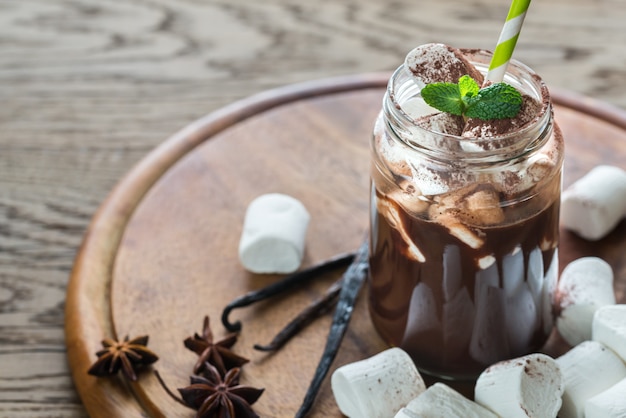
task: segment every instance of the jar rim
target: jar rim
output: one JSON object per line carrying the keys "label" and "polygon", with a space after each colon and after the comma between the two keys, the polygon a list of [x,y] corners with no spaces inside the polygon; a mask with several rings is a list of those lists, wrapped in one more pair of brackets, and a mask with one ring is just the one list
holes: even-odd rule
{"label": "jar rim", "polygon": [[[402,142],[415,149],[428,153],[461,155],[465,160],[487,156],[506,155],[519,156],[541,146],[547,139],[551,130],[552,110],[549,91],[543,79],[531,68],[519,61],[512,59],[508,66],[504,81],[531,96],[540,103],[540,108],[533,118],[517,130],[488,137],[471,137],[442,133],[428,129],[421,125],[404,110],[397,90],[399,84],[411,82],[414,89],[421,90],[408,69],[403,64],[393,73],[388,83],[384,110],[396,126],[390,126]],[[483,49],[460,49],[467,60],[485,74],[492,55],[491,51]],[[414,140],[418,138],[435,138],[434,143]],[[409,131],[412,135],[401,135]]]}

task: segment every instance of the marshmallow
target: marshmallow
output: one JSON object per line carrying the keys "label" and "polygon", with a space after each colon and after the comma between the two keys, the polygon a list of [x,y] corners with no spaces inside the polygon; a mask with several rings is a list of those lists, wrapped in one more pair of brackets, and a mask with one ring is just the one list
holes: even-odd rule
{"label": "marshmallow", "polygon": [[471,357],[482,364],[492,364],[508,356],[510,350],[505,333],[493,331],[506,328],[506,298],[505,291],[499,287],[499,273],[497,264],[493,264],[485,270],[478,271],[475,276],[474,296],[475,302],[475,315],[472,328],[469,350]]}
{"label": "marshmallow", "polygon": [[[417,97],[413,98],[410,98],[402,103],[402,110],[412,119],[416,120],[416,124],[421,125],[419,118],[427,117],[424,121],[428,123],[429,118],[427,116],[431,115],[440,114],[441,112],[427,104],[423,99]],[[428,129],[428,126],[423,126],[424,129]]]}
{"label": "marshmallow", "polygon": [[460,50],[451,47],[440,43],[431,43],[418,46],[407,54],[403,67],[412,73],[415,83],[421,87],[428,84],[440,82],[446,82],[457,83],[460,77],[467,74],[476,80],[480,86],[483,82],[483,76],[463,55]]}
{"label": "marshmallow", "polygon": [[479,189],[466,197],[464,202],[468,220],[472,222],[473,224],[481,226],[486,226],[498,224],[504,221],[504,213],[500,205],[500,201],[497,193],[493,188],[489,187],[487,188]]}
{"label": "marshmallow", "polygon": [[585,404],[585,418],[622,418],[626,417],[626,379],[623,379],[609,389],[589,399]]}
{"label": "marshmallow", "polygon": [[[592,326],[592,339],[601,343],[611,349],[620,356],[623,361],[626,362],[626,305],[622,304],[618,305],[612,305],[601,307],[594,315]],[[626,394],[623,398],[626,399]]]}
{"label": "marshmallow", "polygon": [[408,346],[423,333],[441,328],[442,324],[438,312],[435,296],[432,289],[424,282],[420,282],[413,289],[407,317],[403,339],[399,345],[404,347]]}
{"label": "marshmallow", "polygon": [[597,341],[585,341],[570,350],[556,360],[561,370],[565,384],[565,390],[562,397],[562,406],[559,412],[559,418],[583,418],[586,401],[607,389],[626,377],[626,366],[614,352]]}
{"label": "marshmallow", "polygon": [[504,220],[504,214],[501,208],[497,192],[491,186],[473,184],[433,198],[435,202],[430,206],[428,214],[430,218],[447,228],[451,234],[473,249],[478,249],[484,244],[483,233],[475,228],[499,223]]}
{"label": "marshmallow", "polygon": [[407,181],[401,180],[398,185],[397,189],[392,190],[386,194],[387,198],[395,202],[409,214],[413,216],[419,216],[419,214],[427,211],[429,207],[430,203],[426,197],[422,195],[422,194],[418,187]]}
{"label": "marshmallow", "polygon": [[247,270],[256,273],[291,273],[298,269],[301,263],[303,255],[305,238],[310,216],[303,204],[295,198],[282,194],[273,193],[260,196],[251,202],[247,209],[239,245],[239,257],[242,264]]}
{"label": "marshmallow", "polygon": [[[462,136],[468,138],[484,138],[501,136],[510,133],[519,131],[534,119],[541,111],[542,104],[530,96],[524,94],[522,97],[522,104],[519,113],[514,117],[500,120],[496,125],[491,121],[487,121],[476,118],[469,118],[465,126]],[[498,141],[493,145],[498,146],[504,141]]]}
{"label": "marshmallow", "polygon": [[469,246],[470,248],[479,249],[484,244],[484,240],[475,232],[461,222],[456,220],[453,216],[443,216],[436,219],[448,229],[450,234]]}
{"label": "marshmallow", "polygon": [[532,417],[555,418],[561,406],[561,398],[564,388],[562,376],[556,361],[550,357],[543,354],[536,353],[515,359],[500,362],[486,369],[478,378],[475,388],[475,401],[499,415],[508,418],[527,418]]}
{"label": "marshmallow", "polygon": [[478,233],[463,223],[458,217],[451,213],[446,212],[440,213],[436,213],[436,205],[432,205],[429,215],[438,223],[447,228],[450,234],[471,248],[476,249],[481,248],[484,243],[484,239],[480,237]]}
{"label": "marshmallow", "polygon": [[399,411],[394,418],[449,418],[453,417],[474,418],[497,418],[497,416],[489,410],[470,400],[448,386],[442,383],[436,383],[431,386],[423,393],[413,400],[404,408]]}
{"label": "marshmallow", "polygon": [[560,308],[560,314],[557,319],[557,328],[562,337],[572,346],[584,341],[592,338],[592,323],[595,311],[602,306],[615,304],[615,296],[613,288],[613,273],[610,265],[600,258],[594,257],[583,257],[568,264],[563,271],[557,289],[557,298]]}
{"label": "marshmallow", "polygon": [[405,230],[400,214],[399,209],[394,203],[384,198],[377,199],[377,210],[387,221],[391,227],[397,230],[406,245],[406,248],[404,252],[407,258],[423,263],[425,260],[425,256],[417,246]]}
{"label": "marshmallow", "polygon": [[553,308],[555,306],[556,292],[558,277],[558,249],[555,249],[552,260],[544,277],[541,296],[541,304],[543,315],[544,333],[549,334],[552,330],[554,325]]}
{"label": "marshmallow", "polygon": [[331,387],[337,403],[341,412],[349,418],[387,418],[392,417],[405,405],[425,390],[425,384],[413,362],[407,353],[399,348],[391,348],[367,359],[345,365],[337,369],[331,377]]}
{"label": "marshmallow", "polygon": [[423,418],[410,410],[406,408],[402,408],[395,416],[394,418]]}
{"label": "marshmallow", "polygon": [[530,157],[528,161],[528,165],[526,169],[526,172],[530,180],[532,180],[532,184],[538,183],[545,179],[553,172],[554,168],[554,161],[547,155],[539,153]]}
{"label": "marshmallow", "polygon": [[[454,115],[447,113],[440,112],[438,113],[430,114],[420,117],[415,120],[415,123],[426,131],[441,133],[449,135],[460,135],[463,129],[464,124],[464,120],[462,116]],[[431,143],[436,143],[439,138],[439,135],[433,135],[428,138]],[[419,135],[426,135],[426,132],[422,131],[417,131]]]}
{"label": "marshmallow", "polygon": [[564,226],[587,240],[598,240],[610,232],[626,214],[626,171],[617,167],[604,165],[596,167],[562,193],[561,221]]}

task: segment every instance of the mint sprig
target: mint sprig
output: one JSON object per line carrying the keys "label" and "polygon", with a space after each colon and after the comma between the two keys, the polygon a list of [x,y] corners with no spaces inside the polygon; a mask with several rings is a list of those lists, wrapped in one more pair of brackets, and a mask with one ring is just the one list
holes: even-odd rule
{"label": "mint sprig", "polygon": [[421,95],[427,104],[441,111],[470,118],[476,118],[485,120],[496,119],[503,119],[515,117],[520,111],[522,104],[522,96],[514,87],[504,83],[496,83],[481,89],[473,78],[465,74],[459,80],[458,84],[452,83],[430,83],[421,90]]}

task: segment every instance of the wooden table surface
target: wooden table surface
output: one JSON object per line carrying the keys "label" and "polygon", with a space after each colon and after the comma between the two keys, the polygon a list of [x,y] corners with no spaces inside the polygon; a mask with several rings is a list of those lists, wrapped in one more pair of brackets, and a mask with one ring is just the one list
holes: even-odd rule
{"label": "wooden table surface", "polygon": [[[503,0],[443,0],[435,2],[360,0],[322,0],[311,2],[292,0],[143,0],[54,0],[0,0],[0,241],[0,417],[83,417],[87,415],[74,389],[67,364],[63,329],[65,290],[76,252],[94,212],[125,173],[159,143],[189,122],[234,101],[272,87],[331,76],[393,70],[413,46],[438,40],[455,46],[493,48],[510,2]],[[626,109],[626,4],[621,0],[534,0],[514,55],[538,71],[550,86],[577,92]]]}

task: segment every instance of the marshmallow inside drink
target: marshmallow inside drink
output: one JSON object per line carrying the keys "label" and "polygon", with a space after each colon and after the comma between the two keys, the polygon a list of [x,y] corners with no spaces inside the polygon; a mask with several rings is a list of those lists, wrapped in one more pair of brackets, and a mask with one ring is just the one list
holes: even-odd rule
{"label": "marshmallow inside drink", "polygon": [[539,76],[519,62],[512,61],[503,81],[519,90],[523,99],[519,115],[509,119],[489,120],[472,119],[439,111],[426,104],[420,93],[425,85],[441,82],[457,83],[461,76],[469,75],[481,86],[491,57],[487,51],[459,50],[440,44],[427,44],[414,49],[390,79],[382,110],[376,122],[372,142],[371,203],[370,311],[373,322],[384,340],[408,351],[421,371],[443,377],[474,378],[486,367],[503,359],[518,357],[536,350],[543,345],[553,326],[552,306],[557,277],[559,207],[564,138],[553,120],[549,92]]}

